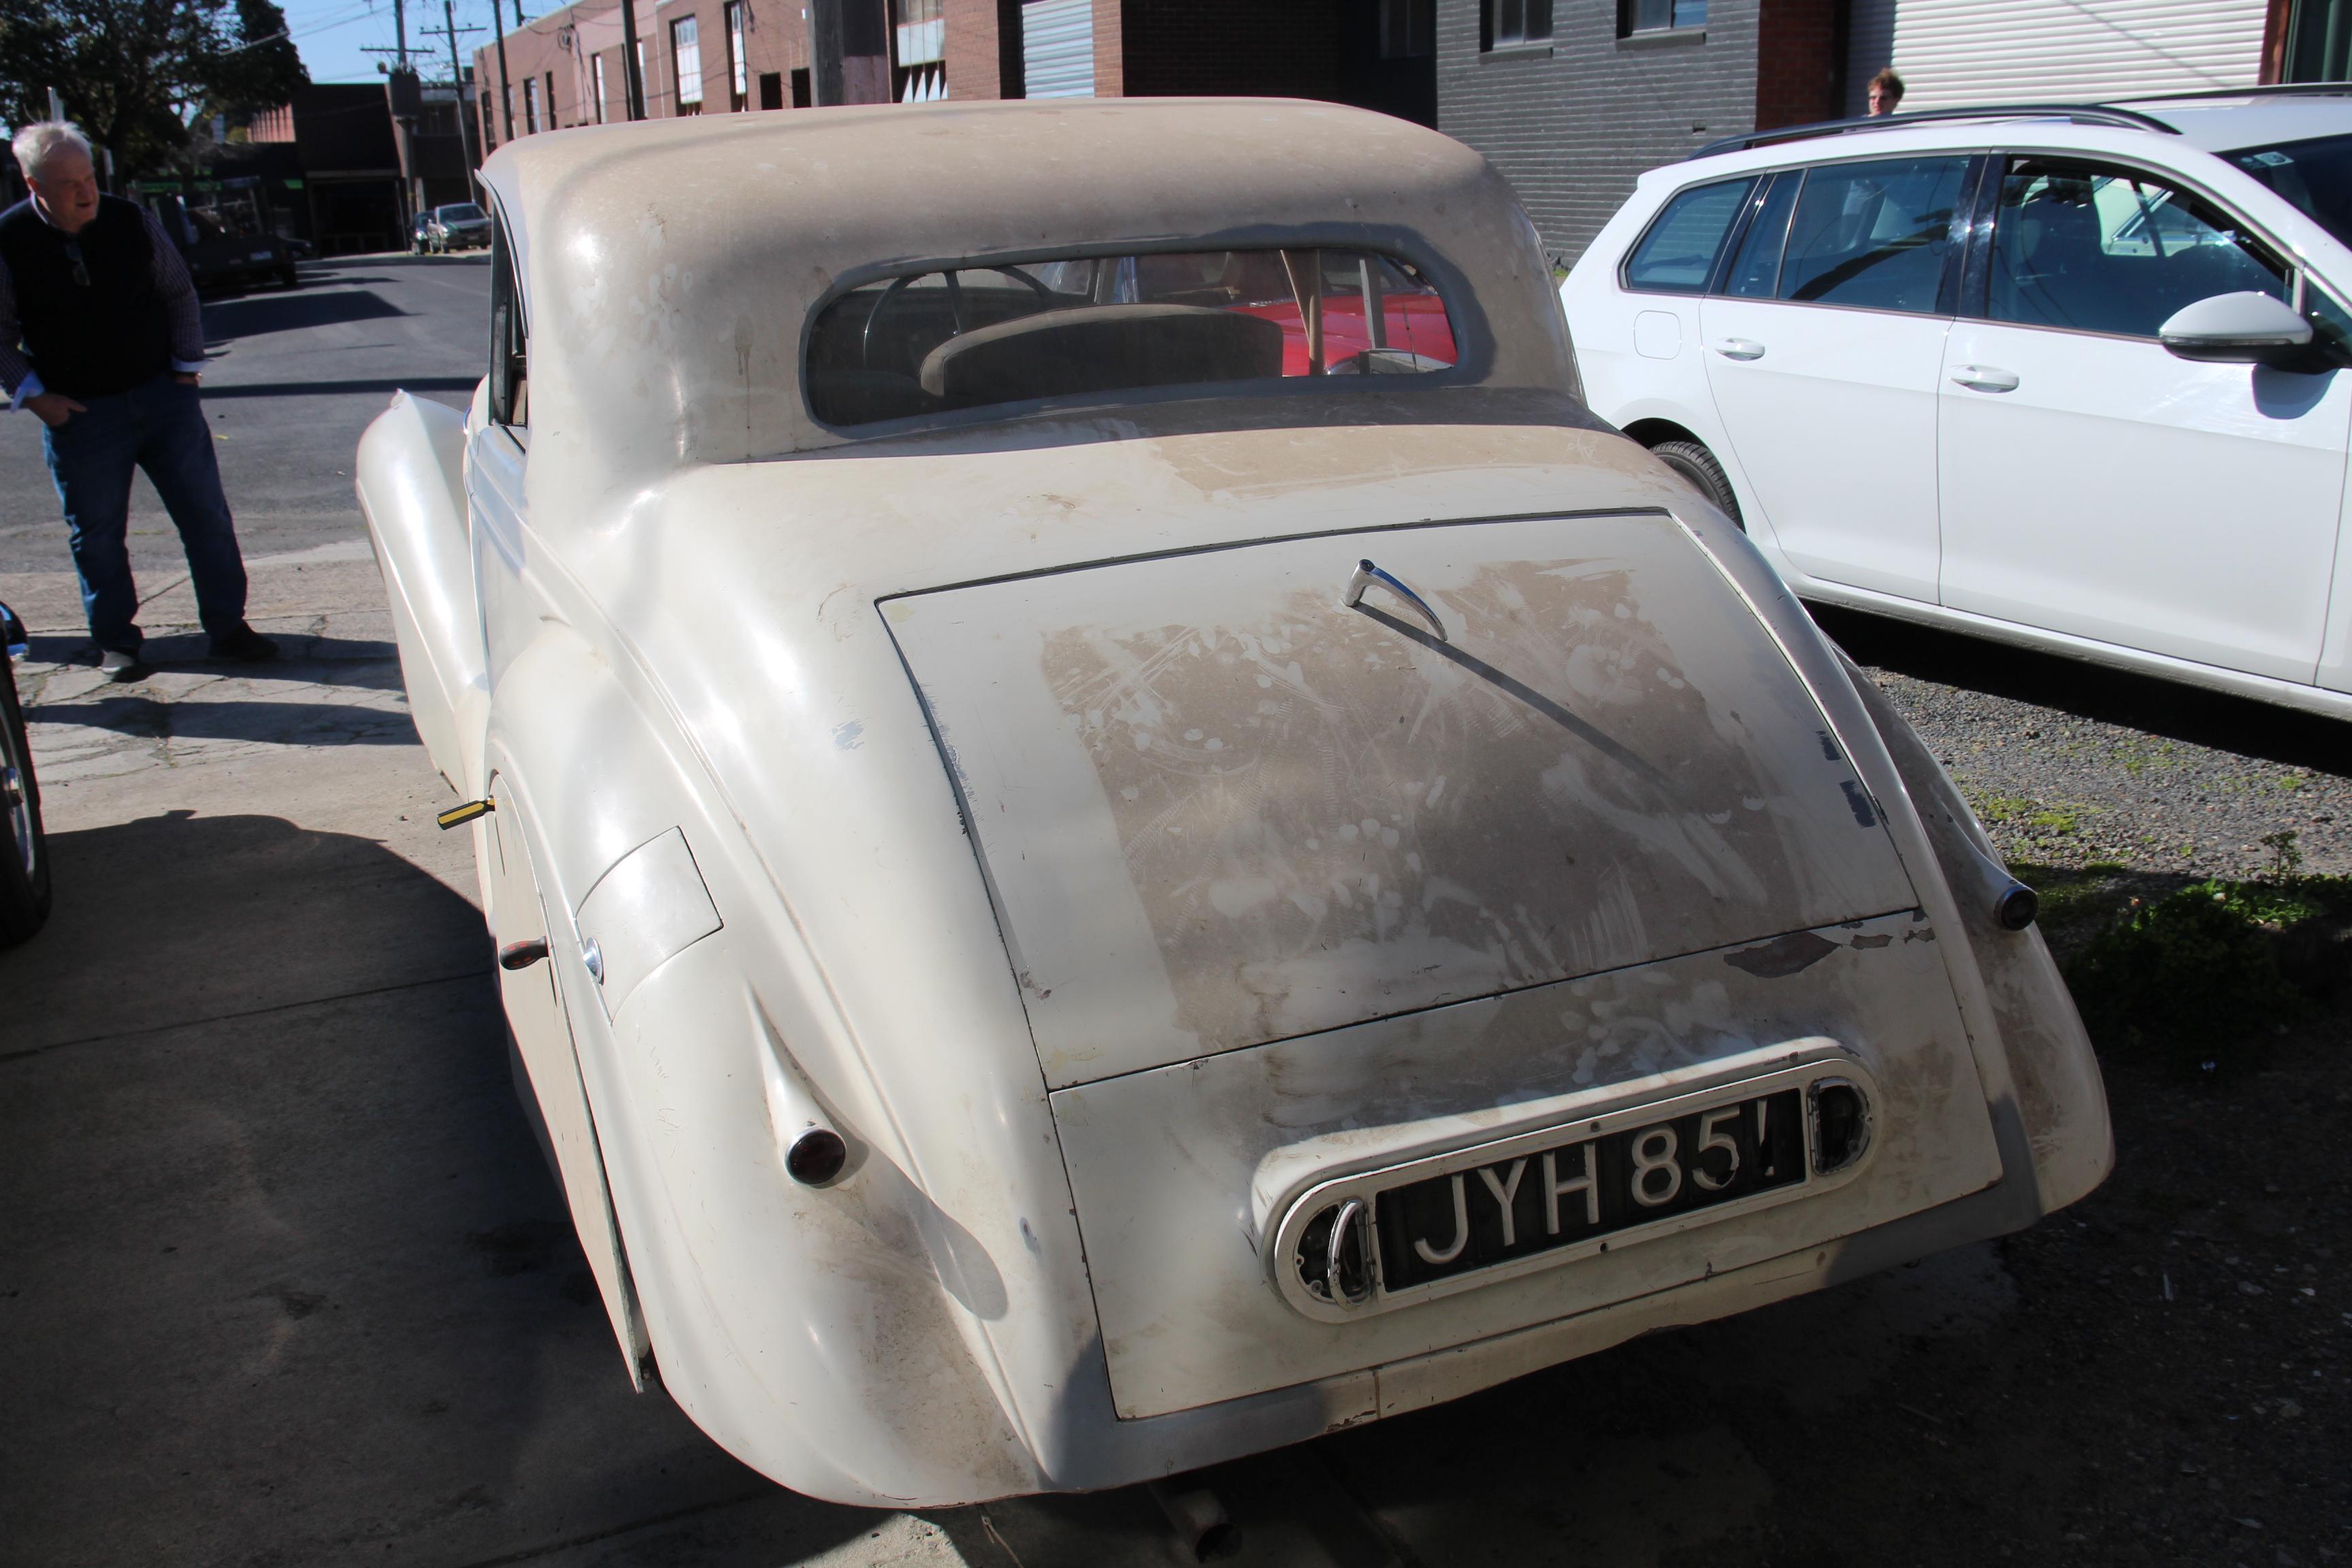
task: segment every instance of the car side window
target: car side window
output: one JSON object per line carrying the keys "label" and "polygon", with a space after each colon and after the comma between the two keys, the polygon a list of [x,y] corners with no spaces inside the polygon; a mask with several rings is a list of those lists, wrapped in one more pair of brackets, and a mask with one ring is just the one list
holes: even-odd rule
{"label": "car side window", "polygon": [[1742,177],[1696,187],[1677,194],[1657,216],[1629,256],[1623,272],[1624,288],[1638,291],[1699,294],[1706,290],[1726,239],[1757,181]]}
{"label": "car side window", "polygon": [[1818,166],[1806,171],[1790,225],[1776,296],[1781,300],[1916,313],[1935,312],[1968,161],[1955,156],[1891,160]]}
{"label": "car side window", "polygon": [[1996,215],[1987,294],[1988,314],[1995,321],[2153,339],[2165,320],[2185,306],[2222,292],[2259,291],[2285,300],[2289,296],[2286,270],[2230,216],[2210,203],[2138,172],[2070,160],[2034,157],[2012,159],[2003,173]]}
{"label": "car side window", "polygon": [[514,273],[512,250],[503,220],[494,225],[491,247],[490,338],[488,359],[488,416],[494,423],[511,427],[528,427],[528,374],[527,337],[520,291]]}

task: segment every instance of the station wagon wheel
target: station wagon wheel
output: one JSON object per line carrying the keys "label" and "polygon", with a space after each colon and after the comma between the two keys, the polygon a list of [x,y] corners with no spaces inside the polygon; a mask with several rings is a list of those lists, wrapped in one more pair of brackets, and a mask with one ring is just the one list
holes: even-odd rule
{"label": "station wagon wheel", "polygon": [[1677,474],[1745,531],[1745,525],[1736,495],[1720,463],[1706,447],[1694,441],[1668,440],[1650,447],[1651,454]]}
{"label": "station wagon wheel", "polygon": [[51,882],[37,782],[13,676],[0,654],[0,947],[12,946],[31,937],[46,921],[51,903]]}

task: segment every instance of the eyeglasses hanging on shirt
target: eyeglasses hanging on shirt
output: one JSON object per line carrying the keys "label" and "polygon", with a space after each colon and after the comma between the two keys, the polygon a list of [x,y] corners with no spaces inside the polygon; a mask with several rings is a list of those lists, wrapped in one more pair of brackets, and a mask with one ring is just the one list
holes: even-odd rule
{"label": "eyeglasses hanging on shirt", "polygon": [[72,264],[72,280],[79,286],[86,288],[93,287],[92,280],[77,240],[68,239],[64,245],[64,252]]}

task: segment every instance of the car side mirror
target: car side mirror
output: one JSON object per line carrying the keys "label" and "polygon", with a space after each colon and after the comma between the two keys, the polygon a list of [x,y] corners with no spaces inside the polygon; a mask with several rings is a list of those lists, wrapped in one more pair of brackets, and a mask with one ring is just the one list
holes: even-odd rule
{"label": "car side mirror", "polygon": [[2213,296],[2180,309],[2161,325],[2158,335],[2164,347],[2175,356],[2196,363],[2285,365],[2304,359],[2315,337],[2311,323],[2284,301],[2263,292],[2242,291]]}

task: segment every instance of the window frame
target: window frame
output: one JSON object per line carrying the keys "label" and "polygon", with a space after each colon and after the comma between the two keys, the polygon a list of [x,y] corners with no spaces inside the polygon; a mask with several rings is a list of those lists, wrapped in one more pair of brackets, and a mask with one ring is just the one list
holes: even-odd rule
{"label": "window frame", "polygon": [[1662,26],[1642,26],[1637,20],[1639,0],[1617,0],[1617,37],[1622,39],[1640,37],[1652,38],[1675,34],[1704,35],[1708,24],[1708,0],[1695,0],[1701,14],[1693,21],[1675,20],[1675,14],[1680,5],[1694,4],[1694,0],[1666,0],[1669,20]]}
{"label": "window frame", "polygon": [[[1546,50],[1551,48],[1558,31],[1559,0],[1513,0],[1520,6],[1521,28],[1518,34],[1506,37],[1498,30],[1496,10],[1506,0],[1480,0],[1480,53],[1504,55],[1518,52]],[[1538,33],[1528,25],[1528,15],[1540,6],[1543,13],[1542,30]]]}
{"label": "window frame", "polygon": [[[707,97],[704,86],[699,39],[698,15],[689,14],[670,19],[667,29],[672,66],[672,100],[674,113],[678,116],[700,112]],[[694,97],[690,100],[686,97],[687,81],[681,32],[685,29],[692,29]]]}
{"label": "window frame", "polygon": [[748,65],[748,41],[749,21],[746,0],[723,0],[721,10],[722,36],[726,49],[730,112],[744,112],[749,109],[751,83]]}
{"label": "window frame", "polygon": [[[504,213],[491,203],[492,224],[489,336],[486,417],[489,423],[524,441],[528,434],[529,326],[525,297],[513,264],[515,253]],[[521,384],[521,419],[514,418],[518,380]]]}
{"label": "window frame", "polygon": [[1292,376],[1238,383],[1204,384],[1220,389],[1203,394],[1197,386],[1137,388],[1112,394],[1083,394],[919,414],[903,418],[845,426],[827,420],[815,408],[809,383],[809,353],[818,322],[837,300],[875,282],[941,271],[979,271],[1067,260],[1189,253],[1223,248],[1370,251],[1412,266],[1438,292],[1454,343],[1456,361],[1447,369],[1415,374],[1409,390],[1435,390],[1484,383],[1492,370],[1494,345],[1466,275],[1439,255],[1405,244],[1366,245],[1360,235],[1312,230],[1242,246],[1222,245],[1213,237],[1194,236],[1144,242],[1114,240],[1012,251],[874,262],[845,269],[811,303],[801,326],[794,363],[802,409],[815,427],[856,440],[881,439],[919,431],[1003,424],[1038,416],[1053,416],[1082,409],[1140,408],[1181,402],[1245,400],[1316,395],[1397,395],[1402,389],[1394,379],[1377,375]]}
{"label": "window frame", "polygon": [[2284,273],[2291,304],[2308,318],[2312,312],[2301,302],[2314,288],[2350,317],[2344,294],[2305,263],[2276,232],[2250,216],[2240,205],[2226,199],[2184,172],[2083,149],[2011,146],[1985,153],[1958,311],[1958,318],[2016,330],[2061,332],[2074,336],[2144,344],[2158,342],[2154,337],[1994,318],[1990,312],[1990,280],[2000,184],[2011,164],[2021,160],[2049,159],[2080,163],[2102,171],[2176,188],[2219,210],[2255,239]]}

